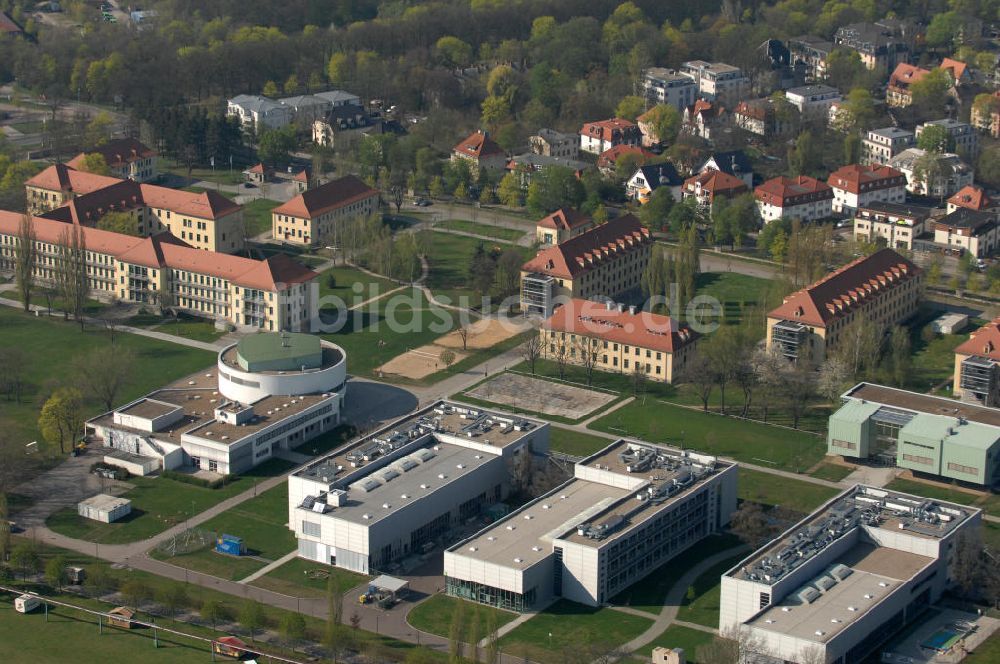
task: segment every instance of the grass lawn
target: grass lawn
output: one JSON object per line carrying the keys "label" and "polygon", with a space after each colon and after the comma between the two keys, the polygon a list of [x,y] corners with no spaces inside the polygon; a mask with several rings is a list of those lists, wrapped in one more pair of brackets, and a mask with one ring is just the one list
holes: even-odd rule
{"label": "grass lawn", "polygon": [[[327,596],[328,578],[332,577],[340,590],[345,593],[366,581],[371,577],[338,568],[320,564],[300,558],[296,558],[278,567],[267,574],[253,581],[251,585],[267,589],[287,595],[298,597],[322,598]],[[307,572],[321,570],[328,573],[329,577],[310,578]]]}
{"label": "grass lawn", "polygon": [[246,234],[249,239],[272,230],[272,216],[271,212],[274,208],[279,206],[282,202],[264,198],[260,198],[252,201],[243,205],[244,225],[246,229]]}
{"label": "grass lawn", "polygon": [[671,625],[651,643],[638,651],[646,656],[641,661],[648,662],[654,647],[675,648],[679,647],[684,649],[687,662],[691,664],[714,664],[710,662],[701,662],[695,658],[697,648],[711,642],[714,637],[708,633],[686,627],[675,625]]}
{"label": "grass lawn", "polygon": [[436,296],[448,296],[453,304],[461,304],[461,297],[469,298],[469,303],[479,306],[479,300],[474,291],[469,288],[469,266],[478,246],[482,245],[486,251],[513,249],[519,252],[526,261],[533,253],[529,248],[519,247],[496,240],[492,242],[445,233],[437,232],[432,235],[431,249],[427,257],[430,269],[426,284]]}
{"label": "grass lawn", "polygon": [[1000,553],[1000,524],[992,522],[982,521],[982,537],[983,543],[991,548],[995,552]]}
{"label": "grass lawn", "polygon": [[416,606],[407,616],[407,621],[414,627],[422,631],[447,638],[456,609],[460,608],[464,613],[464,619],[466,626],[470,625],[474,615],[478,613],[478,621],[484,637],[486,633],[486,627],[492,614],[497,629],[515,619],[518,614],[440,594],[436,594]]}
{"label": "grass lawn", "polygon": [[507,654],[523,657],[539,662],[563,661],[567,657],[594,659],[590,656],[605,652],[628,641],[642,633],[652,624],[652,620],[606,608],[596,608],[561,600],[514,629],[500,640],[502,651]]}
{"label": "grass lawn", "polygon": [[606,438],[587,434],[576,431],[555,426],[550,426],[550,448],[554,451],[576,456],[584,457],[594,453],[610,444],[613,440]]}
{"label": "grass lawn", "polygon": [[171,635],[159,634],[159,647],[154,649],[151,630],[125,630],[105,626],[102,635],[99,631],[93,616],[75,610],[49,606],[48,620],[41,610],[25,615],[16,612],[8,595],[2,595],[3,600],[0,604],[0,662],[32,662],[36,664],[92,663],[122,661],[140,661],[155,664],[191,664],[208,661],[210,655],[206,643]]}
{"label": "grass lawn", "polygon": [[[351,266],[336,266],[320,273],[318,280],[320,302],[322,306],[322,298],[329,296],[334,296],[341,299],[346,307],[350,307],[356,304],[384,294],[400,286],[389,279],[373,276]],[[334,279],[334,287],[329,286],[329,279],[332,275]]]}
{"label": "grass lawn", "polygon": [[224,167],[221,163],[216,169],[208,168],[192,168],[189,174],[187,167],[170,159],[161,157],[159,161],[160,172],[168,172],[198,180],[210,181],[228,185],[234,185],[243,183],[245,179],[242,173],[242,168],[236,166],[230,171],[227,163]]}
{"label": "grass lawn", "polygon": [[963,661],[967,664],[995,664],[1000,661],[1000,632],[996,632],[976,649],[972,654],[966,657]]}
{"label": "grass lawn", "polygon": [[[944,311],[924,305],[907,325],[909,329],[912,355],[912,366],[904,389],[926,392],[946,380],[950,381],[954,371],[954,349],[969,338],[969,334],[937,335],[928,342],[923,337],[923,331]],[[970,329],[975,329],[986,322],[979,320],[969,320]]]}
{"label": "grass lawn", "polygon": [[[50,308],[61,317],[70,307],[65,299],[53,290],[45,288],[36,288],[32,290],[31,304],[45,308]],[[96,316],[108,305],[96,299],[87,298],[84,304],[84,316]],[[10,290],[0,293],[0,297],[14,300],[19,302],[23,302],[20,290]],[[51,295],[51,301],[46,298],[46,294]]]}
{"label": "grass lawn", "polygon": [[[542,378],[549,378],[574,383],[581,387],[587,388],[587,381],[586,370],[582,367],[568,364],[564,369],[564,375],[560,377],[559,367],[555,361],[541,359],[536,362],[534,374]],[[618,393],[625,397],[634,395],[634,387],[632,377],[627,374],[597,371],[595,370],[591,376],[591,387]],[[648,396],[670,399],[678,394],[678,388],[672,385],[660,382],[647,381],[643,384],[641,394]],[[525,374],[530,375],[532,370],[526,361],[513,366],[512,370]]]}
{"label": "grass lawn", "polygon": [[653,442],[662,442],[747,462],[799,472],[812,466],[825,455],[826,443],[819,437],[798,431],[716,415],[674,405],[650,398],[640,398],[593,422],[590,428],[615,434],[640,437]]}
{"label": "grass lawn", "polygon": [[977,501],[979,497],[975,495],[949,488],[945,488],[910,480],[897,478],[884,487],[888,489],[917,495],[932,499],[952,502],[964,505],[971,505]]}
{"label": "grass lawn", "polygon": [[852,473],[853,469],[849,467],[831,463],[824,463],[810,474],[813,477],[830,481],[837,482],[841,481]]}
{"label": "grass lawn", "polygon": [[344,325],[337,332],[322,334],[322,338],[342,346],[348,354],[350,373],[354,375],[373,376],[375,368],[410,348],[414,348],[430,343],[453,328],[456,322],[451,312],[429,304],[423,292],[418,289],[409,289],[382,300],[351,310]]}
{"label": "grass lawn", "polygon": [[294,449],[303,454],[314,456],[325,454],[339,447],[355,436],[357,432],[353,426],[349,425],[339,425],[339,426],[312,439]]}
{"label": "grass lawn", "polygon": [[450,219],[437,224],[434,228],[442,228],[459,231],[511,242],[515,242],[524,236],[528,231],[496,226],[460,219]]}
{"label": "grass lawn", "polygon": [[216,329],[213,321],[188,315],[182,314],[175,318],[166,318],[149,313],[140,313],[126,320],[126,324],[133,327],[154,328],[158,331],[201,342],[212,343],[224,336],[225,332]]}
{"label": "grass lawn", "polygon": [[[72,366],[74,359],[111,344],[108,332],[91,328],[81,332],[77,324],[30,316],[6,307],[0,307],[0,331],[6,346],[17,348],[25,361],[27,386],[21,403],[5,401],[0,416],[0,425],[10,432],[17,444],[43,439],[37,429],[37,420],[42,398],[50,384],[70,380],[68,368]],[[116,348],[133,351],[136,359],[135,370],[117,400],[117,404],[123,404],[169,382],[214,365],[215,353],[121,332],[116,338]],[[104,411],[103,404],[89,398],[85,404],[84,415],[89,418]],[[48,454],[59,454],[58,447],[45,446]]]}
{"label": "grass lawn", "polygon": [[155,535],[228,498],[250,489],[258,478],[278,475],[290,469],[294,464],[274,458],[219,489],[209,489],[160,477],[134,477],[127,482],[135,487],[123,495],[132,501],[132,513],[125,519],[111,524],[107,524],[80,517],[74,508],[66,508],[51,515],[45,522],[51,529],[67,536],[103,544],[118,544],[139,541]]}
{"label": "grass lawn", "polygon": [[741,545],[735,536],[727,534],[716,534],[706,538],[669,560],[647,576],[638,581],[611,599],[612,603],[631,607],[657,616],[663,606],[663,601],[669,591],[686,571],[708,556],[723,550]]}
{"label": "grass lawn", "polygon": [[678,612],[677,619],[682,621],[694,623],[713,628],[718,628],[719,618],[721,587],[720,576],[733,567],[748,554],[742,553],[719,562],[698,576],[693,585],[694,593],[694,599],[689,601],[686,596]]}
{"label": "grass lawn", "polygon": [[[249,554],[272,560],[276,560],[294,550],[296,546],[294,535],[286,526],[288,519],[288,497],[287,484],[283,483],[250,500],[230,509],[200,525],[200,529],[220,534],[234,535],[242,538]],[[189,554],[172,557],[160,550],[156,550],[152,557],[184,567],[232,580],[239,580],[264,567],[266,563],[254,558],[236,558],[205,550]]]}
{"label": "grass lawn", "polygon": [[798,480],[791,479],[755,470],[740,467],[738,481],[738,497],[743,500],[748,500],[768,505],[776,505],[802,513],[809,513],[841,491],[836,489]]}
{"label": "grass lawn", "polygon": [[695,284],[695,296],[702,295],[712,297],[718,300],[722,306],[725,323],[736,323],[741,320],[744,309],[760,304],[765,304],[768,289],[771,287],[772,281],[733,272],[726,272],[720,273],[706,272],[696,275]]}

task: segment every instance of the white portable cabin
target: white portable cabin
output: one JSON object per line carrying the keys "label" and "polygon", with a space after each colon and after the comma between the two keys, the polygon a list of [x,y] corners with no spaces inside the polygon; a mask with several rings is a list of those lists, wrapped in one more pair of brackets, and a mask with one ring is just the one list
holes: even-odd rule
{"label": "white portable cabin", "polygon": [[19,596],[15,599],[14,604],[15,610],[20,613],[28,613],[36,609],[41,605],[41,601],[37,596],[27,594]]}

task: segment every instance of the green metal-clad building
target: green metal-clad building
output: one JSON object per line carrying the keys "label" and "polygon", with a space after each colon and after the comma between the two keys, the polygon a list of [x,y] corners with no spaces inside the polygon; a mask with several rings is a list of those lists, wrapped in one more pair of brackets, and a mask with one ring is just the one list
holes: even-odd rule
{"label": "green metal-clad building", "polygon": [[868,383],[861,383],[844,394],[844,405],[830,417],[828,431],[828,453],[851,458],[869,459],[919,472],[990,487],[1000,479],[1000,410]]}

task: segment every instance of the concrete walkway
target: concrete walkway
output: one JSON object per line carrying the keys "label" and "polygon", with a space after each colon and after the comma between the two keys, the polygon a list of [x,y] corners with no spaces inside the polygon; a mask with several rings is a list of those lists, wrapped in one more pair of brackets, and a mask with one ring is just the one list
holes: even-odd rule
{"label": "concrete walkway", "polygon": [[[663,607],[651,626],[642,634],[620,647],[623,652],[633,652],[649,644],[665,631],[675,620],[679,609],[688,589],[702,573],[718,563],[739,553],[750,550],[750,546],[742,545],[718,552],[703,560],[697,565],[691,568],[681,576],[668,592],[663,602]],[[644,612],[637,611],[637,615],[650,616]],[[620,610],[626,607],[614,607]]]}
{"label": "concrete walkway", "polygon": [[237,582],[241,584],[248,584],[261,577],[269,573],[269,572],[294,559],[298,556],[298,550],[296,549],[283,556],[277,560],[268,564],[263,568],[244,578]]}
{"label": "concrete walkway", "polygon": [[485,242],[494,242],[503,245],[515,245],[525,247],[531,247],[535,240],[534,236],[529,236],[526,231],[522,237],[515,241],[460,230],[447,228],[436,225],[432,225],[433,231],[476,239]]}

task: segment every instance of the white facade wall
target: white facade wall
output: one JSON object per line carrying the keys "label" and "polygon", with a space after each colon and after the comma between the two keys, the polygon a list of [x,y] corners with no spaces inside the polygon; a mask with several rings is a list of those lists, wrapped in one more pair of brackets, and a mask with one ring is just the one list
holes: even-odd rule
{"label": "white facade wall", "polygon": [[905,185],[859,192],[856,194],[831,185],[834,193],[832,208],[833,212],[845,214],[853,214],[859,207],[863,207],[875,202],[905,203]]}
{"label": "white facade wall", "polygon": [[595,606],[609,599],[601,596],[600,549],[596,546],[577,543],[566,540],[561,540],[558,545],[563,551],[562,597],[577,602],[591,606]]}
{"label": "white facade wall", "polygon": [[765,223],[783,218],[799,219],[803,221],[811,221],[831,216],[833,212],[833,198],[829,198],[817,201],[812,201],[807,203],[782,207],[757,200],[757,205],[762,219]]}
{"label": "white facade wall", "polygon": [[280,395],[292,396],[341,391],[346,380],[346,355],[341,348],[324,341],[323,346],[336,349],[340,354],[341,360],[329,368],[281,374],[248,372],[231,366],[223,361],[223,354],[236,345],[234,344],[220,351],[217,362],[219,392],[227,398],[242,403],[251,404],[269,396]]}

